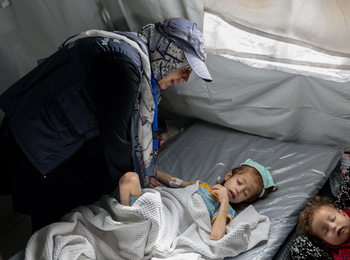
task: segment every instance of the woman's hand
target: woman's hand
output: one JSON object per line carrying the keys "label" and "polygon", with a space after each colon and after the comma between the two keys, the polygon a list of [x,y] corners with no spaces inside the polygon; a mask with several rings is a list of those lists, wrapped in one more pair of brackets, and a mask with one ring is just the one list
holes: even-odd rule
{"label": "woman's hand", "polygon": [[211,192],[215,193],[218,196],[221,203],[229,203],[229,197],[228,192],[226,188],[219,184],[217,184],[211,187]]}
{"label": "woman's hand", "polygon": [[151,177],[150,182],[150,188],[152,188],[152,189],[160,186],[160,182],[159,182],[154,178],[156,177]]}

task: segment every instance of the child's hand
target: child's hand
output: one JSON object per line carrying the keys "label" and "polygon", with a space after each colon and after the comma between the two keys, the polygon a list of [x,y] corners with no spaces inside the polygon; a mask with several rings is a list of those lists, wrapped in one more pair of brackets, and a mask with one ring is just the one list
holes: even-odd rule
{"label": "child's hand", "polygon": [[150,182],[150,188],[152,188],[152,189],[160,186],[160,182],[156,181],[155,177],[151,177]]}
{"label": "child's hand", "polygon": [[211,187],[211,192],[215,193],[218,196],[221,203],[229,203],[229,199],[228,192],[226,188],[219,184],[217,184]]}

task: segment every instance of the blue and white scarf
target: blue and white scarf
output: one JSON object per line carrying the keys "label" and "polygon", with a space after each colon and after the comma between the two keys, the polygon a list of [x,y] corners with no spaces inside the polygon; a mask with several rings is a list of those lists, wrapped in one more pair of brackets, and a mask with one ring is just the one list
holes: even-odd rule
{"label": "blue and white scarf", "polygon": [[[144,187],[148,187],[150,177],[154,175],[154,168],[152,138],[152,127],[155,105],[152,92],[151,77],[151,71],[152,69],[156,81],[160,80],[171,72],[180,69],[190,66],[182,50],[170,41],[155,28],[154,24],[150,24],[142,28],[141,34],[135,33],[138,36],[146,43],[149,49],[149,53],[145,50],[136,42],[124,36],[118,34],[118,32],[109,32],[101,30],[89,30],[69,39],[64,45],[72,44],[77,40],[81,38],[92,37],[101,37],[118,39],[126,42],[131,46],[138,50],[140,54],[142,65],[144,72],[140,86],[139,92],[139,96],[134,103],[132,125],[131,130],[133,138],[133,157],[135,170],[143,181],[141,185]],[[158,104],[160,100],[160,89],[158,85]]]}
{"label": "blue and white scarf", "polygon": [[173,71],[176,70],[188,67],[189,64],[182,50],[177,45],[172,42],[162,34],[156,29],[154,24],[150,24],[142,27],[141,33],[144,38],[149,49],[149,54],[151,65],[152,70],[156,81],[158,81],[166,76]]}
{"label": "blue and white scarf", "polygon": [[[154,176],[154,164],[152,140],[152,127],[155,105],[152,93],[152,88],[149,76],[143,74],[140,91],[140,97],[135,101],[134,106],[133,117],[132,136],[134,136],[133,153],[133,158],[136,172],[137,172],[143,181],[142,186],[148,188],[150,177]],[[189,64],[182,50],[168,39],[156,29],[154,24],[150,24],[143,27],[139,35],[145,42],[149,49],[149,56],[151,67],[155,80],[158,81],[166,76],[173,71],[176,70],[188,67]],[[158,104],[160,101],[160,89],[157,85],[158,99]]]}

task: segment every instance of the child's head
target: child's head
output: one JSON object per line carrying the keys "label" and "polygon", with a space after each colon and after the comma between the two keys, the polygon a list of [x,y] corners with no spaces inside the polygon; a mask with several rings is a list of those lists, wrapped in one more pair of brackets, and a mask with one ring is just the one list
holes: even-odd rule
{"label": "child's head", "polygon": [[314,200],[307,204],[306,208],[302,211],[299,217],[298,230],[299,234],[319,240],[336,246],[342,244],[347,241],[350,235],[350,219],[346,213],[338,208],[330,198],[324,197],[316,196]]}
{"label": "child's head", "polygon": [[266,198],[268,194],[272,191],[276,190],[276,186],[273,182],[270,172],[266,168],[250,159],[248,159],[238,167],[234,168],[230,172],[225,175],[225,180],[222,184],[229,192],[230,202],[235,204],[243,202],[249,203],[249,204],[258,198]]}

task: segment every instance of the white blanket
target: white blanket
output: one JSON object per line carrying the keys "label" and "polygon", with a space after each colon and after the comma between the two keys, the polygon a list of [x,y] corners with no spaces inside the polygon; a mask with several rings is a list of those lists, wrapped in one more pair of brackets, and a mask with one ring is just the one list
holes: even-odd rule
{"label": "white blanket", "polygon": [[215,241],[210,240],[211,224],[209,214],[202,198],[194,192],[198,189],[198,182],[183,189],[159,188],[153,189],[145,189],[145,193],[130,207],[121,205],[114,198],[107,196],[103,197],[93,205],[78,207],[71,213],[64,216],[61,222],[51,224],[38,231],[32,236],[27,245],[25,259],[31,260],[46,259],[134,259],[222,259],[228,256],[234,256],[250,249],[260,242],[268,239],[268,233],[270,225],[268,217],[259,215],[251,205],[240,213],[226,228],[226,234],[222,239]]}

